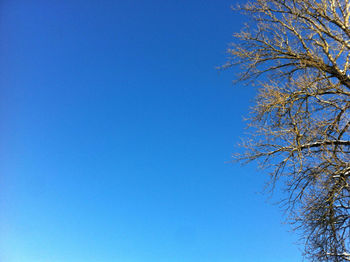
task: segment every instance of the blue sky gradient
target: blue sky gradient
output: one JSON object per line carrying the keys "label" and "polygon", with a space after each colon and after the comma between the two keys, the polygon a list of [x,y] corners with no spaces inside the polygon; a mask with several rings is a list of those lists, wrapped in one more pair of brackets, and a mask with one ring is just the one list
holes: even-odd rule
{"label": "blue sky gradient", "polygon": [[219,72],[215,67],[225,63],[227,44],[232,41],[232,33],[242,26],[245,18],[231,11],[230,6],[238,2],[219,0],[164,1],[126,0],[103,1],[89,0],[3,0],[0,4],[0,122],[1,128],[0,145],[0,262],[7,262],[265,262],[293,262],[301,260],[299,247],[295,244],[297,236],[289,232],[280,211],[267,197],[260,194],[267,176],[256,170],[255,165],[244,166],[228,163],[244,130],[243,116],[247,114],[254,97],[254,88],[241,85],[232,86],[234,71]]}

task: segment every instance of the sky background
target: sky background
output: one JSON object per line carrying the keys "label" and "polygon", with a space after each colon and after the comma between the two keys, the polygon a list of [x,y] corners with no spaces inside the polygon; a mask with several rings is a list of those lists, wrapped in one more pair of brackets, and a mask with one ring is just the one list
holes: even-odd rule
{"label": "sky background", "polygon": [[230,6],[238,2],[219,0],[151,0],[104,0],[1,0],[0,5],[0,210],[0,262],[252,262],[293,262],[301,260],[299,247],[295,244],[297,236],[289,232],[280,211],[267,196],[260,195],[267,177],[252,165],[244,166],[230,163],[232,154],[244,131],[243,116],[246,116],[254,97],[254,89],[248,86],[232,85],[234,71],[219,72],[216,67],[225,63],[227,46],[232,40],[232,34],[242,26],[245,18],[231,11]]}

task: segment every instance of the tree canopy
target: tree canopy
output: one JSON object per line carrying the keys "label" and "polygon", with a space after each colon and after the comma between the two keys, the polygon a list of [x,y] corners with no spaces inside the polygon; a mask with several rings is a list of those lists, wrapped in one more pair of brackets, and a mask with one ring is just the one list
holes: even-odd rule
{"label": "tree canopy", "polygon": [[241,65],[239,80],[254,80],[260,88],[248,123],[253,133],[244,144],[246,149],[245,154],[238,157],[242,160],[258,160],[271,174],[272,182],[284,181],[287,195],[285,199],[290,221],[303,235],[306,257],[313,261],[350,261],[350,114],[350,29],[349,25],[350,7],[350,0],[256,0],[238,8],[252,20],[239,33],[235,34],[236,39],[229,50],[229,60],[225,67]]}

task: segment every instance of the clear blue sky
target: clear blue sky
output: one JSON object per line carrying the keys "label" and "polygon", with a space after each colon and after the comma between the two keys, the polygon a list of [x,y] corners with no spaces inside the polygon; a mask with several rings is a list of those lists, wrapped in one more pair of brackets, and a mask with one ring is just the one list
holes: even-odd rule
{"label": "clear blue sky", "polygon": [[0,262],[291,262],[300,261],[300,250],[294,243],[298,239],[288,229],[278,208],[260,194],[266,177],[252,165],[247,167],[229,163],[235,145],[244,131],[242,116],[246,115],[254,94],[254,89],[242,85],[232,86],[233,72],[218,72],[215,67],[225,63],[225,51],[233,33],[243,25],[244,18],[233,13],[229,7],[236,1],[216,0],[194,0],[188,1],[162,0],[105,0],[2,0],[0,4],[0,127]]}

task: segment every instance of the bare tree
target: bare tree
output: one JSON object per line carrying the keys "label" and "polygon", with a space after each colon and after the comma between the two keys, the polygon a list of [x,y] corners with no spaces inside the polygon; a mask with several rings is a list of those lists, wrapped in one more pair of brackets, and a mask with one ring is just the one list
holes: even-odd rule
{"label": "bare tree", "polygon": [[350,0],[256,0],[238,8],[251,18],[251,22],[239,33],[235,35],[237,39],[229,50],[230,58],[225,67],[231,67],[239,63],[243,69],[239,79],[259,81],[259,90],[249,123],[253,131],[249,141],[245,141],[246,153],[239,158],[250,161],[257,160],[271,172],[271,182],[284,181],[287,193],[285,201],[290,215],[290,221],[303,233],[306,257],[313,261],[350,261],[350,100]]}

